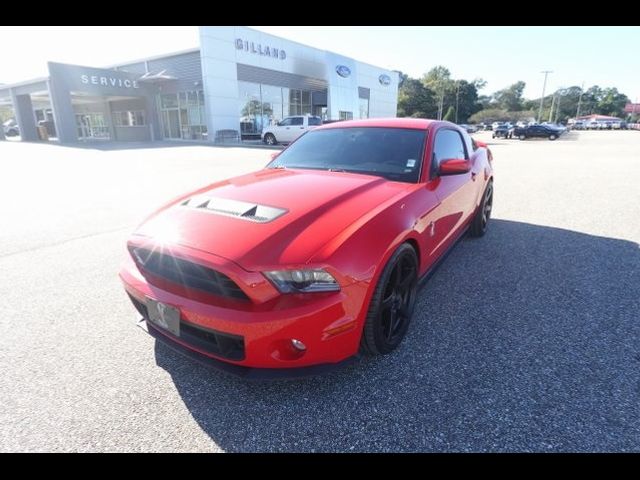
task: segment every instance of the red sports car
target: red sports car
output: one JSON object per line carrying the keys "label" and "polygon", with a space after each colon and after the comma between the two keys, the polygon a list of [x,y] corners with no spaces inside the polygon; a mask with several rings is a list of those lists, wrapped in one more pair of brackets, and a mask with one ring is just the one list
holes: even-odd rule
{"label": "red sports car", "polygon": [[161,208],[138,227],[127,244],[130,256],[119,275],[148,332],[183,353],[236,374],[252,377],[287,376],[320,372],[356,357],[360,353],[387,354],[399,346],[408,329],[414,308],[418,286],[466,231],[477,237],[486,232],[493,201],[492,155],[486,146],[472,140],[465,131],[452,123],[417,119],[372,119],[332,123],[306,133],[279,154],[261,171],[215,183],[188,194]]}

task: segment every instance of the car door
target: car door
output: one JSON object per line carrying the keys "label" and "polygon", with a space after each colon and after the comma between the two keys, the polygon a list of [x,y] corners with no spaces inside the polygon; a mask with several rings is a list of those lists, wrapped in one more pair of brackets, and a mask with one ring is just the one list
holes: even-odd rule
{"label": "car door", "polygon": [[291,134],[292,117],[287,117],[278,123],[276,127],[273,132],[278,142],[290,142]]}
{"label": "car door", "polygon": [[[478,177],[477,167],[473,161],[470,143],[465,142],[461,133],[455,129],[448,127],[442,127],[436,131],[432,146],[430,174],[431,178],[429,184],[436,194],[440,202],[436,215],[436,219],[431,232],[431,256],[438,257],[455,241],[469,217],[474,211],[477,194],[476,181]],[[462,158],[472,161],[472,167],[469,172],[443,176],[438,173],[440,163],[445,160],[454,158],[458,159]]]}
{"label": "car door", "polygon": [[291,124],[290,128],[287,133],[288,142],[292,142],[296,139],[306,131],[305,118],[301,117],[291,117]]}

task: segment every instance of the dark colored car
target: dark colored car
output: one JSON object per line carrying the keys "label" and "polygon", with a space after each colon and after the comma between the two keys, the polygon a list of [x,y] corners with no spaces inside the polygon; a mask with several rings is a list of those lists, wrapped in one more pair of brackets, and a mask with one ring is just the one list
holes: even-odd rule
{"label": "dark colored car", "polygon": [[492,138],[497,138],[501,137],[506,138],[511,138],[512,134],[513,127],[507,124],[503,124],[498,126],[494,129],[492,134]]}
{"label": "dark colored car", "polygon": [[545,125],[530,125],[526,127],[515,128],[512,135],[522,140],[529,138],[533,138],[537,137],[542,138],[547,138],[550,140],[555,140],[561,135],[561,131]]}

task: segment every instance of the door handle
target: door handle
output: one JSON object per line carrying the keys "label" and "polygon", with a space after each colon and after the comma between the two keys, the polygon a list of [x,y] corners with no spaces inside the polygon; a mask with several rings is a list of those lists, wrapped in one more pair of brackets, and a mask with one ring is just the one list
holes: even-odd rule
{"label": "door handle", "polygon": [[304,129],[304,127],[299,127],[300,129]]}
{"label": "door handle", "polygon": [[471,178],[474,182],[476,180],[477,172],[471,172]]}

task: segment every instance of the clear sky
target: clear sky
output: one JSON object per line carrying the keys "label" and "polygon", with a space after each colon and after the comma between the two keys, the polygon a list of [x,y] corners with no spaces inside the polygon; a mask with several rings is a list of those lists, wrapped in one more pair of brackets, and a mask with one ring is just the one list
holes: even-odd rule
{"label": "clear sky", "polygon": [[[547,86],[547,92],[572,85],[616,86],[633,101],[640,100],[640,28],[633,27],[322,27],[258,26],[254,28],[323,49],[334,51],[369,63],[419,76],[435,65],[445,65],[455,77],[471,80],[479,76],[489,82],[483,93],[490,93],[521,80],[526,81],[525,98],[539,97],[542,89],[542,70],[552,70]],[[98,67],[134,59],[198,46],[198,27],[101,27],[0,27],[0,82],[9,83],[46,75],[46,62],[50,60]]]}

